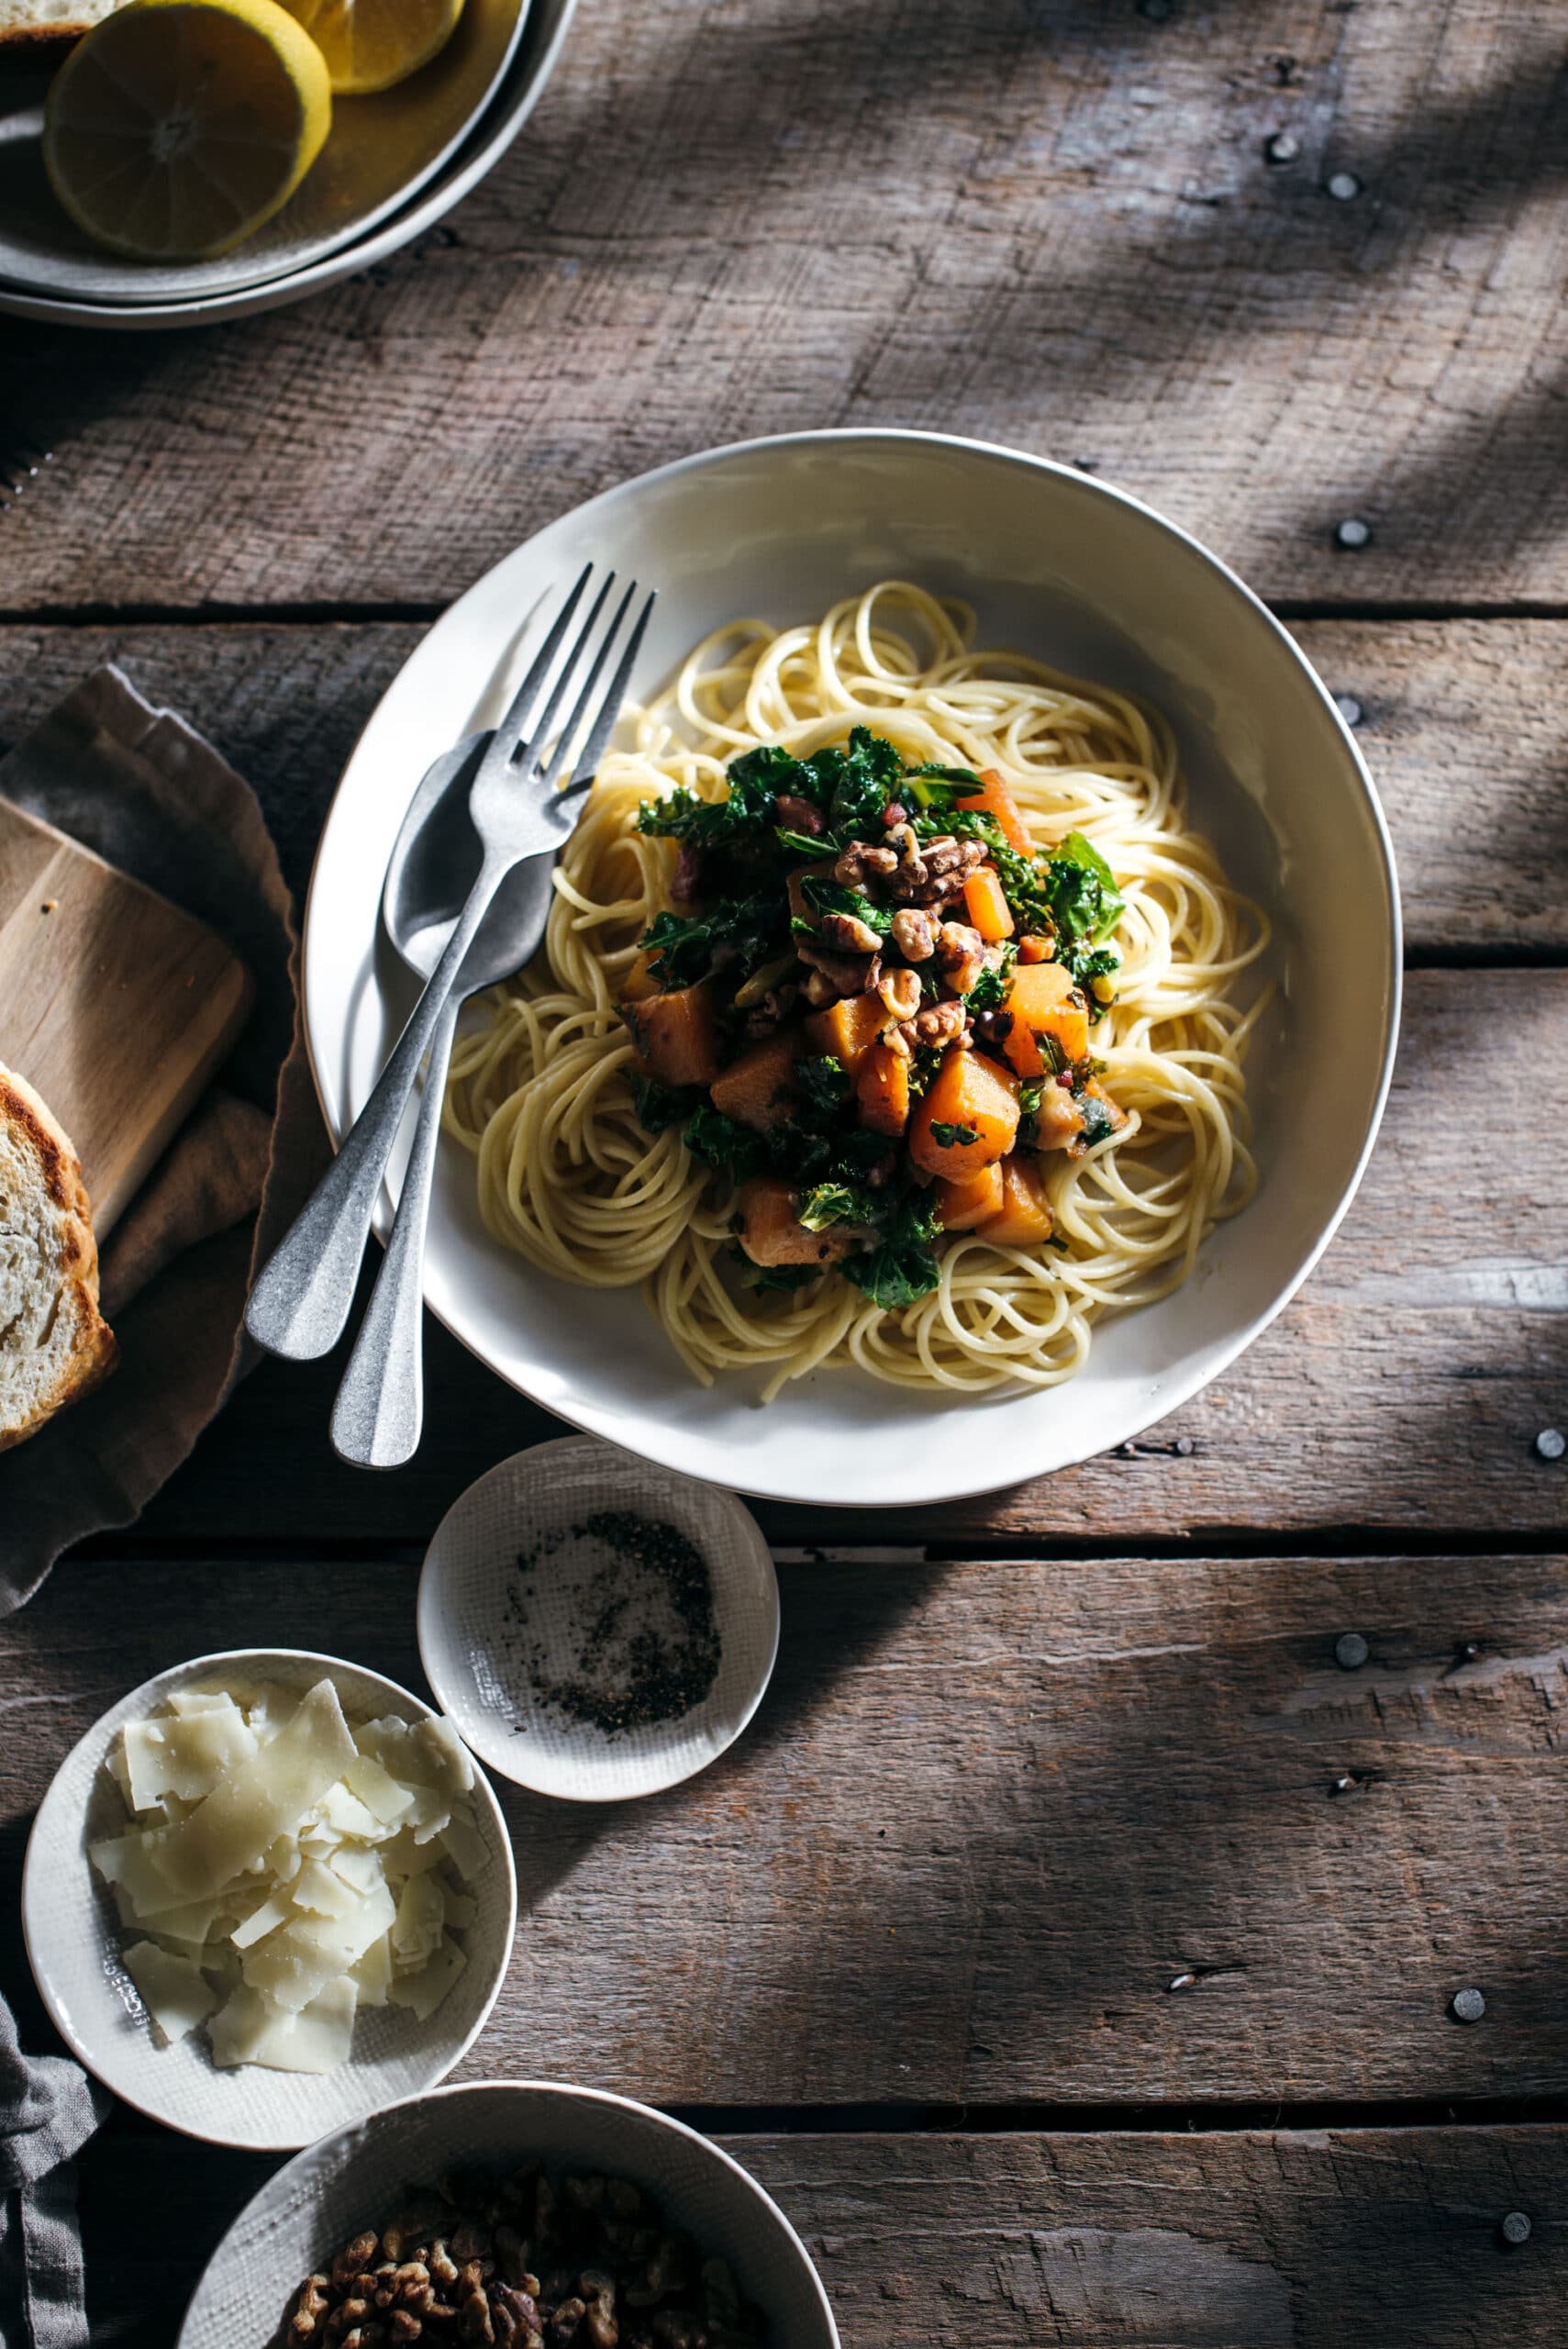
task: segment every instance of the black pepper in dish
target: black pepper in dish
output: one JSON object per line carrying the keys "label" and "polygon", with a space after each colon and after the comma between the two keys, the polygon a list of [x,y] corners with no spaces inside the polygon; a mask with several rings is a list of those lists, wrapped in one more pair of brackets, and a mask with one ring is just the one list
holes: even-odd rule
{"label": "black pepper in dish", "polygon": [[[677,1720],[699,1706],[715,1684],[721,1654],[708,1565],[688,1537],[673,1525],[624,1510],[601,1510],[519,1553],[516,1585],[508,1599],[508,1614],[523,1638],[522,1667],[534,1696],[569,1717],[612,1735]],[[572,1541],[595,1543],[604,1554],[568,1586],[580,1606],[569,1664],[549,1656],[535,1632],[529,1601],[538,1574]]]}

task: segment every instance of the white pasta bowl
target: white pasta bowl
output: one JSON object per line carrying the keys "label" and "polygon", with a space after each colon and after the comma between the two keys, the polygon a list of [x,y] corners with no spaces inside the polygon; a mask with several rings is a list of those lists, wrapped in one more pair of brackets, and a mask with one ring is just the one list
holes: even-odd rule
{"label": "white pasta bowl", "polygon": [[404,811],[429,760],[476,725],[493,722],[545,597],[592,555],[662,591],[633,691],[650,694],[710,629],[744,615],[780,624],[811,618],[883,577],[904,577],[975,607],[979,642],[1007,645],[1159,707],[1173,724],[1195,827],[1211,837],[1230,876],[1272,918],[1276,993],[1247,1061],[1260,1187],[1251,1204],[1207,1240],[1192,1279],[1161,1303],[1101,1320],[1083,1372],[1053,1389],[962,1401],[830,1370],[796,1381],[765,1408],[744,1379],[704,1388],[688,1373],[637,1292],[573,1287],[505,1252],[483,1229],[472,1161],[453,1144],[438,1168],[426,1277],[427,1302],[461,1340],[509,1383],[573,1424],[684,1473],[773,1498],[869,1507],[947,1501],[1065,1466],[1130,1439],[1218,1375],[1278,1313],[1316,1263],[1350,1204],[1373,1144],[1390,1078],[1400,1001],[1400,924],[1393,852],[1370,775],[1333,702],[1290,637],[1234,574],[1188,536],[1125,494],[1072,470],[1004,450],[919,434],[848,431],[795,436],[708,452],[623,484],[555,521],[492,570],[434,626],[384,696],[349,763],[321,841],[307,910],[303,999],[316,1083],[335,1136],[361,1108],[410,1004],[406,979],[377,930],[381,879]]}
{"label": "white pasta bowl", "polygon": [[773,2349],[838,2349],[839,2335],[825,2292],[797,2232],[763,2188],[721,2148],[654,2110],[617,2095],[543,2082],[454,2086],[386,2110],[310,2147],[270,2178],[231,2226],[197,2286],[179,2337],[178,2349],[217,2349],[271,2341],[297,2287],[356,2232],[389,2221],[415,2185],[436,2182],[452,2167],[510,2169],[538,2161],[552,2170],[601,2172],[637,2184],[660,2202],[664,2218],[691,2235],[702,2254],[725,2259],[744,2299],[762,2310]]}
{"label": "white pasta bowl", "polygon": [[119,1924],[110,1895],[91,1868],[87,1845],[124,1826],[125,1803],[105,1764],[124,1724],[146,1717],[177,1690],[217,1688],[239,1676],[304,1691],[330,1675],[350,1717],[432,1718],[432,1708],[384,1676],[340,1659],[294,1650],[249,1649],[199,1657],[150,1678],[106,1713],[65,1757],[40,1805],[29,1837],[22,1887],[23,1928],[31,1971],[52,2021],[78,2059],[122,2100],[154,2120],[202,2141],[258,2150],[290,2150],[439,2082],[473,2044],[491,2011],[508,1962],[517,1915],[516,1871],[505,1820],[484,1774],[476,1768],[473,1810],[491,1860],[468,1886],[477,1914],[463,1935],[468,1963],[441,2004],[426,2022],[398,2007],[360,2011],[350,2061],[324,2076],[283,2072],[253,2065],[217,2069],[200,2031],[160,2048],[119,1953],[137,1932]]}

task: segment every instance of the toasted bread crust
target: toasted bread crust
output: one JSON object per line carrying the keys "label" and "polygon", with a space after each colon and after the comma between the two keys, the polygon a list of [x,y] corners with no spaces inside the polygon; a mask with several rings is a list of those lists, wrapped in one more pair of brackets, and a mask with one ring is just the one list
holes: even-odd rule
{"label": "toasted bread crust", "polygon": [[93,1391],[112,1371],[117,1359],[117,1343],[99,1310],[99,1262],[89,1199],[74,1145],[39,1096],[17,1074],[0,1064],[0,1126],[21,1131],[36,1156],[47,1195],[59,1214],[61,1264],[61,1309],[72,1311],[77,1329],[67,1372],[50,1397],[42,1397],[23,1421],[0,1428],[0,1452],[24,1441],[57,1412]]}

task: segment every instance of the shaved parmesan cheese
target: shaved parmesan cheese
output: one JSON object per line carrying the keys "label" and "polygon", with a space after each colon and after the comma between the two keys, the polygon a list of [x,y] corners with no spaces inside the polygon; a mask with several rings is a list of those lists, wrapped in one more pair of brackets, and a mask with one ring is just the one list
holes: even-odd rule
{"label": "shaved parmesan cheese", "polygon": [[357,1753],[343,1773],[344,1783],[383,1826],[394,1828],[413,1807],[413,1798],[407,1788],[399,1785],[375,1759],[367,1753]]}
{"label": "shaved parmesan cheese", "polygon": [[184,2036],[210,2015],[219,2002],[192,1959],[166,1951],[151,1942],[139,1942],[124,1952],[125,1965],[147,2008],[156,2030],[166,2044]]}
{"label": "shaved parmesan cheese", "polygon": [[395,1974],[388,1987],[388,1999],[394,2004],[410,2009],[420,2021],[427,2021],[442,2002],[467,1964],[464,1954],[455,1942],[447,1937],[418,1972],[406,1975]]}
{"label": "shaved parmesan cheese", "polygon": [[361,2006],[384,2007],[393,1973],[390,1936],[384,1935],[374,1942],[350,1971],[357,1988]]}
{"label": "shaved parmesan cheese", "polygon": [[472,1926],[478,1909],[458,1884],[488,1865],[489,1853],[464,1797],[474,1784],[471,1762],[447,1723],[388,1719],[350,1728],[328,1680],[303,1698],[239,1681],[227,1690],[182,1691],[154,1719],[128,1724],[106,1763],[131,1817],[126,1830],[90,1845],[91,1865],[110,1888],[122,1923],[140,1932],[125,1959],[161,2043],[205,2024],[217,2066],[255,2063],[295,2072],[331,2069],[348,2059],[358,2008],[397,2005],[420,2021],[434,2013],[467,1962],[451,1932]]}
{"label": "shaved parmesan cheese", "polygon": [[346,1976],[331,1983],[312,2003],[296,2014],[273,2009],[250,2060],[274,2069],[317,2074],[334,2070],[349,2058],[357,2004],[356,1985]]}

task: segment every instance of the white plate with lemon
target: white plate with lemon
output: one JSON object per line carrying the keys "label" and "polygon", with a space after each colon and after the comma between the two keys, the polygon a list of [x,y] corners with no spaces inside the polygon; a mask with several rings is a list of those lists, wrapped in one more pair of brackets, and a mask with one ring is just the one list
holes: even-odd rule
{"label": "white plate with lemon", "polygon": [[443,168],[505,77],[523,33],[528,0],[83,0],[79,19],[90,27],[72,47],[40,30],[29,44],[26,19],[34,0],[0,0],[0,55],[36,48],[41,72],[5,83],[18,102],[0,121],[0,285],[102,306],[134,307],[219,295],[287,277],[362,239]]}

